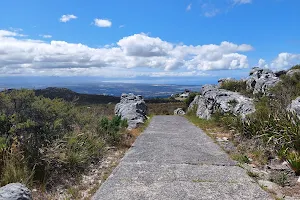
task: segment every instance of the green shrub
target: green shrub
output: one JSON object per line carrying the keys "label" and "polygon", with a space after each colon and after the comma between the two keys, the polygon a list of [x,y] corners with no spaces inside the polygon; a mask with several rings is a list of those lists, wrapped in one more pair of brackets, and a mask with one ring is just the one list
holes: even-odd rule
{"label": "green shrub", "polygon": [[283,75],[280,77],[281,81],[274,87],[270,90],[273,96],[274,102],[275,103],[278,110],[283,110],[290,104],[292,100],[299,96],[300,96],[300,73],[295,73],[291,76],[285,75]]}
{"label": "green shrub", "polygon": [[271,181],[283,187],[288,183],[288,174],[285,172],[278,172],[273,174],[272,174],[270,178],[270,182]]}
{"label": "green shrub", "polygon": [[2,148],[0,148],[0,153],[1,157],[0,164],[0,187],[13,182],[19,182],[27,185],[31,184],[33,173],[33,171],[28,168],[27,161],[25,157],[24,159],[23,153],[20,149],[18,141],[15,138],[10,149],[8,151],[5,140],[2,139]]}
{"label": "green shrub", "polygon": [[61,139],[55,141],[51,145],[44,149],[45,153],[44,160],[48,163],[47,167],[48,171],[54,171],[61,168],[62,165],[65,170],[75,171],[78,170],[83,170],[86,165],[90,163],[94,159],[100,158],[103,154],[103,149],[105,145],[105,141],[101,138],[95,133],[89,132],[77,132],[75,131],[66,135]]}
{"label": "green shrub", "polygon": [[114,144],[118,143],[121,139],[121,131],[124,131],[125,128],[127,128],[128,124],[126,120],[122,120],[120,116],[114,116],[112,120],[109,120],[109,119],[105,117],[101,119],[97,128],[98,134],[106,139],[109,143]]}
{"label": "green shrub", "polygon": [[287,155],[287,159],[293,170],[295,171],[296,175],[300,175],[300,156],[298,152],[292,152]]}
{"label": "green shrub", "polygon": [[300,64],[296,64],[298,65],[293,66],[291,69],[300,69]]}

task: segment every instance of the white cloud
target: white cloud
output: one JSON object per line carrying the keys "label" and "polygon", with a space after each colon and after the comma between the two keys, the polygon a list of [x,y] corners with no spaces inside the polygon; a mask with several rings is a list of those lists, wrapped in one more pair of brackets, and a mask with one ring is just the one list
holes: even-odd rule
{"label": "white cloud", "polygon": [[125,26],[125,24],[123,24],[118,27],[120,28],[124,28]]}
{"label": "white cloud", "polygon": [[192,4],[191,3],[186,7],[186,11],[190,11],[192,8]]}
{"label": "white cloud", "polygon": [[271,66],[272,68],[277,69],[286,69],[292,66],[300,63],[300,54],[295,54],[289,53],[283,52],[285,53],[280,53],[277,57],[277,58],[272,61]]}
{"label": "white cloud", "polygon": [[77,16],[76,16],[72,14],[67,14],[69,15],[62,15],[60,19],[59,18],[60,22],[67,22],[73,19],[77,19]]}
{"label": "white cloud", "polygon": [[110,20],[104,19],[96,19],[98,18],[94,19],[94,25],[95,25],[99,27],[111,27],[112,26],[112,22]]}
{"label": "white cloud", "polygon": [[[134,69],[150,68],[167,73],[173,74],[174,70],[179,69],[187,73],[197,72],[205,70],[230,69],[238,69],[248,67],[248,63],[247,56],[240,53],[250,51],[253,49],[251,45],[243,44],[239,45],[225,41],[219,44],[197,45],[172,44],[157,37],[151,37],[143,33],[139,34],[135,34],[121,39],[115,44],[106,45],[99,48],[94,48],[78,43],[70,43],[63,41],[54,41],[48,42],[44,41],[19,38],[16,32],[0,30],[0,74],[43,75],[99,75],[103,76],[105,72],[111,76],[119,76],[119,72],[125,74],[130,70],[128,75],[136,75]],[[152,75],[149,71],[147,75]]]}
{"label": "white cloud", "polygon": [[16,36],[20,37],[24,37],[27,35],[20,34],[16,31],[10,31],[4,30],[0,30],[0,37],[9,37],[13,36],[16,37]]}
{"label": "white cloud", "polygon": [[248,4],[252,3],[252,0],[233,0],[233,4],[235,5],[240,4]]}
{"label": "white cloud", "polygon": [[119,45],[126,55],[131,56],[147,57],[158,56],[166,56],[171,49],[172,51],[173,45],[167,42],[163,41],[159,38],[154,38],[150,37],[143,33],[141,34],[136,34],[132,36],[126,37],[120,40],[117,44]]}
{"label": "white cloud", "polygon": [[263,59],[259,59],[257,66],[257,67],[262,68],[268,68],[269,67],[265,60]]}
{"label": "white cloud", "polygon": [[52,38],[52,35],[39,35],[40,37],[47,38]]}

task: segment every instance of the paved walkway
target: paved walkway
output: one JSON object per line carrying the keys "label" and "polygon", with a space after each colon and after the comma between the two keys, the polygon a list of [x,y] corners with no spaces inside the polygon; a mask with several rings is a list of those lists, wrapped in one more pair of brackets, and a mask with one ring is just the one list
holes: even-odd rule
{"label": "paved walkway", "polygon": [[95,200],[197,200],[201,199],[226,200],[250,200],[271,199],[268,194],[259,187],[246,173],[242,168],[238,167],[218,145],[200,129],[193,125],[184,118],[179,116],[154,116],[149,126],[142,135],[138,137],[134,145],[127,153],[119,165],[97,192],[93,198]]}

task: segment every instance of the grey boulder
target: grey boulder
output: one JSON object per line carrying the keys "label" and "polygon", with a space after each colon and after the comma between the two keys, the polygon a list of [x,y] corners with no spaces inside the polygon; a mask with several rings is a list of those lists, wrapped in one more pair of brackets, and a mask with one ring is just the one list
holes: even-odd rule
{"label": "grey boulder", "polygon": [[296,73],[300,73],[300,69],[292,69],[288,71],[287,71],[286,75],[288,76],[292,76]]}
{"label": "grey boulder", "polygon": [[288,106],[287,110],[291,112],[296,114],[296,115],[300,117],[300,97],[297,97],[296,99],[292,101],[292,103]]}
{"label": "grey boulder", "polygon": [[19,183],[11,183],[9,184],[4,186],[0,188],[0,200],[32,200],[31,191],[26,187],[23,184]]}
{"label": "grey boulder", "polygon": [[248,79],[246,80],[247,88],[248,89],[253,91],[253,94],[261,93],[267,95],[265,94],[269,94],[269,89],[275,86],[280,80],[275,73],[268,69],[266,69],[256,68],[258,67],[254,68],[250,71],[250,75]]}
{"label": "grey boulder", "polygon": [[128,129],[132,129],[137,128],[138,124],[143,124],[144,122],[147,118],[146,113],[147,115],[147,107],[145,102],[142,96],[130,93],[128,94],[122,94],[121,98],[120,103],[116,104],[115,109],[115,114],[119,116],[121,116],[122,119],[126,119],[128,123]]}
{"label": "grey boulder", "polygon": [[196,115],[200,118],[206,119],[210,119],[212,114],[217,112],[226,113],[231,113],[237,116],[241,116],[243,119],[247,115],[251,113],[255,112],[255,107],[252,99],[246,97],[238,93],[218,88],[218,86],[212,85],[204,85],[200,90],[201,95],[196,96],[193,102],[189,105],[189,110],[196,109]]}
{"label": "grey boulder", "polygon": [[181,108],[176,108],[178,109],[174,110],[174,115],[185,115],[185,111]]}

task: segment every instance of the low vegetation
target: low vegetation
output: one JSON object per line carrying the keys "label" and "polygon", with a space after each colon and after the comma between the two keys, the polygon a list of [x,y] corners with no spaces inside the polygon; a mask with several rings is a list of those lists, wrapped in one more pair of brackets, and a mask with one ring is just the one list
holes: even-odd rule
{"label": "low vegetation", "polygon": [[291,68],[292,70],[299,69],[300,69],[300,64],[299,64],[297,65],[296,65]]}
{"label": "low vegetation", "polygon": [[235,92],[238,92],[246,96],[251,97],[253,96],[252,92],[248,90],[247,91],[247,86],[246,81],[240,80],[227,80],[225,81],[221,84],[220,88],[223,89]]}
{"label": "low vegetation", "polygon": [[[51,99],[35,95],[34,91],[28,90],[13,90],[0,93],[0,185],[4,185],[11,182],[21,182],[28,185],[37,184],[43,184],[46,188],[57,182],[62,175],[69,174],[75,175],[84,170],[86,166],[98,159],[100,159],[105,152],[105,147],[122,145],[127,122],[117,117],[111,117],[107,118],[107,113],[100,113],[93,107],[77,107],[73,104],[60,99]],[[109,113],[112,111],[105,111]]]}
{"label": "low vegetation", "polygon": [[174,110],[178,108],[185,108],[186,104],[183,102],[171,102],[167,103],[147,103],[148,110],[148,114],[151,115],[172,115],[174,114]]}

